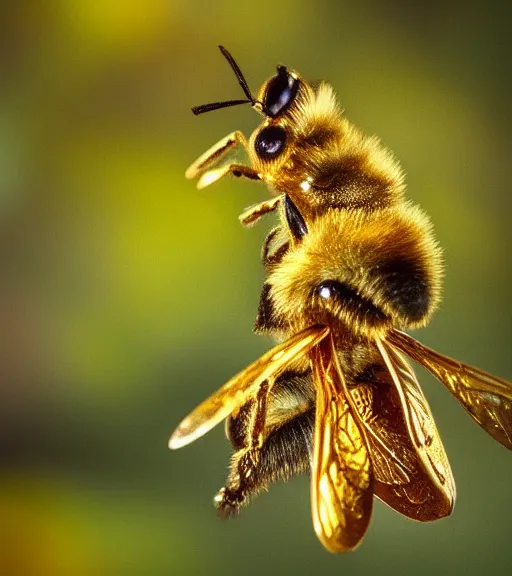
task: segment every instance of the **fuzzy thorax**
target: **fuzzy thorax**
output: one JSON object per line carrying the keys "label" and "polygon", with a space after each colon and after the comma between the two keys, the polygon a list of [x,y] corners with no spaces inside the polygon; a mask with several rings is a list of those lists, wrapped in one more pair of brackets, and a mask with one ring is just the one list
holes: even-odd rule
{"label": "fuzzy thorax", "polygon": [[365,337],[384,333],[391,328],[416,328],[427,324],[440,299],[442,273],[441,252],[432,234],[430,221],[419,208],[408,204],[371,212],[362,209],[350,210],[332,209],[310,224],[308,233],[286,253],[279,265],[272,270],[268,280],[270,298],[277,316],[284,319],[295,330],[317,323],[329,325],[334,331],[346,332]]}
{"label": "fuzzy thorax", "polygon": [[[379,209],[399,203],[403,198],[404,182],[403,171],[391,152],[375,136],[367,137],[347,120],[340,109],[333,89],[328,83],[322,82],[314,88],[297,75],[300,80],[300,87],[293,103],[284,115],[276,119],[267,119],[251,136],[249,150],[253,167],[261,174],[264,181],[275,191],[288,193],[305,217],[321,214],[331,208],[358,208]],[[255,150],[255,143],[260,132],[272,125],[280,127],[285,135],[285,142],[279,154],[271,157],[261,157]]]}

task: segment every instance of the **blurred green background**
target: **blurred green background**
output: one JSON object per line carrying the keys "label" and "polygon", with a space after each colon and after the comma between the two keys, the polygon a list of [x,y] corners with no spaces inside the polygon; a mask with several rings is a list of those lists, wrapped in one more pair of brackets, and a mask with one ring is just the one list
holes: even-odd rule
{"label": "blurred green background", "polygon": [[2,4],[0,18],[0,401],[0,576],[232,574],[431,574],[436,573],[509,574],[512,455],[483,433],[440,385],[422,373],[422,380],[450,457],[459,490],[453,517],[430,525],[411,523],[377,502],[369,534],[358,552],[335,557],[324,551],[314,534],[310,519],[308,478],[298,478],[259,497],[236,521],[218,521],[210,500],[224,481],[229,452],[221,427],[184,450],[168,452],[167,439],[181,418],[202,399],[271,345],[251,333],[262,276],[258,253],[270,221],[247,232],[236,221],[242,208],[268,196],[262,185],[227,180],[200,193],[183,177],[186,166],[223,135],[239,127],[248,135],[259,119],[247,106],[194,118],[190,106],[242,95],[216,45],[223,43],[235,55],[254,91],[283,62],[310,79],[331,80],[350,119],[369,133],[377,133],[395,152],[408,173],[409,196],[430,212],[446,256],[445,302],[429,328],[416,335],[438,350],[512,380],[512,328],[510,286],[512,148],[511,141],[512,44],[508,3],[369,1],[354,3],[331,0],[246,3],[224,0],[208,4],[181,0],[49,0],[43,3],[26,0]]}

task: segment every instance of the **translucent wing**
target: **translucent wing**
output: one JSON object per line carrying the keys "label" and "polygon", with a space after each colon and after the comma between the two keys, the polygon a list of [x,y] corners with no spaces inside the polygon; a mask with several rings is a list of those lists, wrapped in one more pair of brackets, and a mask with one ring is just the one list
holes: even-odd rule
{"label": "translucent wing", "polygon": [[316,389],[316,414],[311,493],[313,521],[316,533],[325,547],[332,552],[340,552],[354,549],[360,542],[366,531],[370,520],[373,500],[373,482],[370,457],[363,433],[353,415],[345,394],[346,386],[343,380],[343,376],[337,366],[335,352],[331,338],[328,338],[311,351],[314,384]]}
{"label": "translucent wing", "polygon": [[[422,392],[413,370],[403,356],[386,341],[376,338],[376,343],[393,382],[396,388],[407,433],[410,443],[415,451],[424,473],[417,477],[419,483],[405,492],[405,497],[411,497],[411,504],[422,499],[426,496],[430,501],[424,511],[419,510],[417,520],[432,520],[449,514],[453,508],[456,494],[454,481],[449,463],[427,402]],[[393,498],[391,492],[382,492],[384,501],[386,494]],[[408,504],[404,502],[406,509]],[[399,490],[396,494],[401,495]]]}
{"label": "translucent wing", "polygon": [[283,343],[273,348],[230,380],[222,387],[193,410],[179,425],[170,438],[169,447],[175,449],[185,446],[205,434],[239,407],[257,392],[262,383],[276,377],[292,361],[297,357],[307,353],[323,339],[329,332],[329,328],[316,326],[309,328],[297,334]]}
{"label": "translucent wing", "polygon": [[426,471],[409,435],[404,412],[399,395],[389,372],[383,367],[375,371],[371,384],[360,382],[350,388],[351,396],[364,428],[371,457],[375,481],[374,494],[396,511],[412,519],[420,521],[432,521],[450,514],[453,508],[453,500],[447,499],[445,490],[441,490]]}
{"label": "translucent wing", "polygon": [[508,449],[512,449],[512,383],[491,375],[468,365],[445,356],[421,344],[410,336],[402,332],[394,330],[387,337],[388,341],[424,367],[446,386],[474,420],[487,432],[499,442]]}

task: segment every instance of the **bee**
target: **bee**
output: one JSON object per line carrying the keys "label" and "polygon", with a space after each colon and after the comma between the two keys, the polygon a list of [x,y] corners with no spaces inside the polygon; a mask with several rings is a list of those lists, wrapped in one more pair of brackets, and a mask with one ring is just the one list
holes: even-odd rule
{"label": "bee", "polygon": [[[189,444],[226,419],[226,433],[235,450],[225,487],[214,498],[221,516],[235,515],[248,500],[277,481],[310,470],[313,524],[318,538],[330,552],[353,550],[361,542],[370,522],[374,495],[404,516],[421,521],[433,521],[451,514],[456,496],[452,471],[429,407],[408,359],[418,362],[443,383],[476,422],[506,448],[512,449],[512,384],[433,351],[404,332],[427,325],[439,302],[442,276],[441,254],[427,216],[403,197],[403,175],[397,163],[375,138],[366,139],[343,119],[332,102],[332,90],[321,84],[316,90],[283,67],[263,87],[257,100],[253,98],[233,58],[221,47],[245,91],[248,100],[215,103],[196,108],[196,113],[247,102],[266,117],[246,146],[256,169],[230,164],[220,168],[212,167],[236,142],[244,142],[239,134],[212,148],[187,171],[188,176],[200,175],[201,187],[226,175],[255,175],[271,186],[278,196],[242,214],[243,223],[254,223],[262,214],[278,209],[282,225],[270,232],[262,252],[267,275],[261,294],[254,331],[274,337],[280,343],[220,388],[187,416],[172,435],[169,444],[173,450]],[[260,134],[272,126],[285,130],[281,157],[263,161],[258,156]],[[332,174],[321,187],[320,174]]]}

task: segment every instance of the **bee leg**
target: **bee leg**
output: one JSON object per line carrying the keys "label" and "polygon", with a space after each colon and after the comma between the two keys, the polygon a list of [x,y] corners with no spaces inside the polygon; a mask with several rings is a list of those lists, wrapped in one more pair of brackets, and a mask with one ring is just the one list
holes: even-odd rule
{"label": "bee leg", "polygon": [[[295,415],[292,419],[274,429],[258,452],[258,458],[251,471],[250,478],[246,478],[243,487],[243,492],[239,489],[238,478],[240,462],[247,452],[243,449],[237,451],[233,456],[231,469],[226,487],[221,489],[215,499],[220,515],[224,517],[238,513],[240,509],[248,500],[278,481],[285,481],[293,476],[309,471],[312,454],[315,412],[314,407]],[[231,481],[235,482],[235,487],[231,487]]]}
{"label": "bee leg", "polygon": [[202,189],[208,186],[231,173],[234,177],[244,177],[253,180],[261,180],[261,175],[251,168],[245,165],[233,163],[229,163],[218,168],[209,170],[201,175],[198,181],[197,186],[198,189]]}
{"label": "bee leg", "polygon": [[274,265],[278,264],[289,249],[289,241],[287,236],[283,236],[283,232],[282,227],[278,226],[273,229],[270,232],[267,236],[262,249],[261,254],[262,263],[268,273]]}
{"label": "bee leg", "polygon": [[255,480],[255,470],[259,463],[261,446],[263,446],[267,401],[272,382],[266,381],[261,386],[256,397],[248,408],[250,412],[248,427],[248,443],[234,454],[230,471],[226,484],[214,498],[214,502],[220,515],[226,517],[237,513],[246,500],[247,494],[252,491]]}
{"label": "bee leg", "polygon": [[244,135],[239,131],[234,131],[223,138],[204,153],[193,163],[189,167],[186,171],[185,175],[187,179],[192,179],[203,173],[211,167],[237,146],[241,145],[247,152],[248,148],[248,143]]}
{"label": "bee leg", "polygon": [[264,215],[273,212],[277,207],[282,197],[278,196],[269,200],[264,201],[257,204],[251,207],[246,210],[239,216],[239,220],[243,225],[248,227],[253,225]]}

